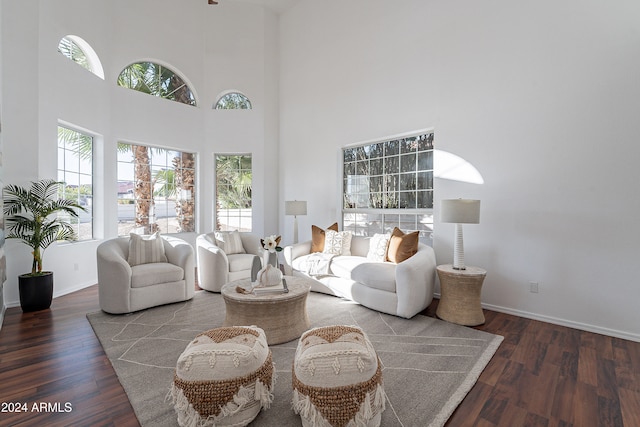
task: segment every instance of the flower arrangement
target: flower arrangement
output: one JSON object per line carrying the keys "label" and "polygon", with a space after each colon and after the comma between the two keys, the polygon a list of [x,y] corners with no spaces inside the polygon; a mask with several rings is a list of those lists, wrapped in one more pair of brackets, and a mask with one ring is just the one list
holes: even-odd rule
{"label": "flower arrangement", "polygon": [[281,236],[271,235],[264,238],[265,239],[260,239],[261,244],[264,249],[271,253],[279,252],[283,250],[283,248],[279,246],[281,240]]}

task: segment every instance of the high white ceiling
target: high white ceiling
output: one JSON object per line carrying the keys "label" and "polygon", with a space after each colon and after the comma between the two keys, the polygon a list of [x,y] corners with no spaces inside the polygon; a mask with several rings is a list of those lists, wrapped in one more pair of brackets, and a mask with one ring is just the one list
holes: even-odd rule
{"label": "high white ceiling", "polygon": [[258,5],[260,5],[271,9],[277,13],[280,14],[284,12],[295,5],[300,0],[219,0],[220,4],[226,1],[236,1]]}

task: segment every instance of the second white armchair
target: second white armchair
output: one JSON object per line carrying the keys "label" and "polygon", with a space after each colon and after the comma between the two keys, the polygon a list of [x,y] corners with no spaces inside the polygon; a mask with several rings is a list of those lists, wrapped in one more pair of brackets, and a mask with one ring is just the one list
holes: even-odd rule
{"label": "second white armchair", "polygon": [[262,264],[264,251],[260,244],[260,238],[250,232],[213,232],[197,236],[196,245],[198,280],[199,287],[212,292],[220,292],[223,285],[234,280],[250,277],[254,262]]}

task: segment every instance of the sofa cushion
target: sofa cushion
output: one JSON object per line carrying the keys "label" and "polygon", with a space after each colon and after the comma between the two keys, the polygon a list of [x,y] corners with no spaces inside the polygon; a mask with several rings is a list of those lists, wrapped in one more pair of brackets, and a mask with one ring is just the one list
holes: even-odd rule
{"label": "sofa cushion", "polygon": [[388,262],[372,262],[368,263],[364,263],[357,266],[351,271],[351,279],[355,281],[359,282],[368,287],[394,293],[396,292],[396,280],[395,282],[396,265]]}
{"label": "sofa cushion", "polygon": [[[325,231],[319,227],[312,225],[312,236],[311,253],[318,252],[323,252],[324,248],[325,240]],[[338,226],[337,222],[326,228],[329,230],[338,231]]]}
{"label": "sofa cushion", "polygon": [[372,263],[364,257],[354,256],[335,256],[331,261],[330,270],[332,274],[342,278],[351,279],[352,277],[352,271],[358,266],[362,264],[367,264]]}
{"label": "sofa cushion", "polygon": [[247,270],[251,270],[253,262],[253,259],[257,256],[253,254],[233,254],[227,256],[229,263],[229,272],[235,272]]}
{"label": "sofa cushion", "polygon": [[181,267],[168,263],[150,263],[134,266],[132,267],[131,288],[139,288],[163,283],[176,282],[184,279],[184,272]]}
{"label": "sofa cushion", "polygon": [[162,262],[166,263],[168,261],[166,255],[165,256],[164,244],[160,236],[159,231],[151,235],[140,235],[133,233],[130,234],[128,259],[127,260],[131,267],[138,265],[149,263],[158,263]]}
{"label": "sofa cushion", "polygon": [[419,236],[418,231],[406,234],[396,227],[395,227],[391,235],[387,252],[387,260],[395,263],[399,263],[409,258],[417,253]]}

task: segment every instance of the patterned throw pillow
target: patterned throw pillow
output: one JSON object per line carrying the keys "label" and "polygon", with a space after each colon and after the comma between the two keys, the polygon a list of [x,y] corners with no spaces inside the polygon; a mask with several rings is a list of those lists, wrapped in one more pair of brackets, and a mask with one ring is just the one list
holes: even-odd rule
{"label": "patterned throw pillow", "polygon": [[387,251],[388,246],[391,235],[389,233],[383,234],[376,233],[370,240],[369,246],[369,250],[367,255],[367,259],[373,261],[378,262],[382,262],[386,261]]}
{"label": "patterned throw pillow", "polygon": [[128,263],[132,266],[149,263],[164,262],[168,262],[164,249],[164,245],[159,232],[157,232],[151,235],[140,235],[133,233],[130,234]]}
{"label": "patterned throw pillow", "polygon": [[236,254],[242,254],[246,253],[245,249],[244,249],[240,235],[238,231],[234,230],[235,231],[216,231],[215,234],[216,243],[227,255]]}
{"label": "patterned throw pillow", "polygon": [[351,255],[351,245],[352,235],[350,231],[337,232],[333,230],[326,230],[325,234],[325,238],[324,247],[323,253],[338,255],[344,255],[348,256]]}
{"label": "patterned throw pillow", "polygon": [[[324,248],[325,236],[325,231],[319,227],[312,225],[312,240],[311,253],[319,252],[323,252]],[[327,227],[327,230],[332,230],[338,232],[338,224],[337,222]]]}

